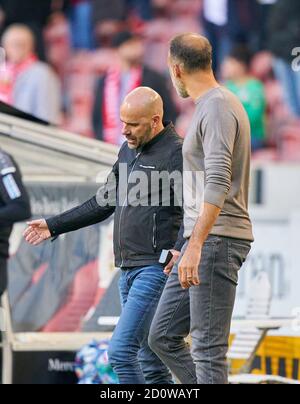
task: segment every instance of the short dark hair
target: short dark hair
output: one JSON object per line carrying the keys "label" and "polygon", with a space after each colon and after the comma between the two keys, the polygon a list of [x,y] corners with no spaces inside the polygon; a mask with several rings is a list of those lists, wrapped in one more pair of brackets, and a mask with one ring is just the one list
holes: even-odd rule
{"label": "short dark hair", "polygon": [[118,33],[113,37],[112,42],[112,47],[115,48],[119,48],[125,43],[129,41],[137,39],[138,40],[142,38],[140,36],[129,31],[123,31]]}
{"label": "short dark hair", "polygon": [[208,39],[202,36],[193,34],[184,34],[175,37],[171,42],[170,47],[170,52],[171,58],[178,61],[179,63],[183,63],[186,71],[190,73],[200,70],[207,71],[212,68],[212,47]]}

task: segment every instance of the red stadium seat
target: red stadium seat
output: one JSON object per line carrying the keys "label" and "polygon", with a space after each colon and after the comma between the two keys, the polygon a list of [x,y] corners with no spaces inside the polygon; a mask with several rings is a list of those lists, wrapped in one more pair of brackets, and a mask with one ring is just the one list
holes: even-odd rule
{"label": "red stadium seat", "polygon": [[32,277],[32,282],[31,280],[32,285],[38,284],[40,280],[43,276],[46,271],[47,271],[48,267],[49,264],[47,263],[43,264],[34,272],[34,273]]}
{"label": "red stadium seat", "polygon": [[44,332],[64,332],[79,331],[81,324],[83,318],[92,306],[94,305],[96,296],[99,292],[98,283],[99,285],[98,262],[94,261],[79,270],[76,275],[72,285],[71,285],[69,294],[66,302],[42,330]]}

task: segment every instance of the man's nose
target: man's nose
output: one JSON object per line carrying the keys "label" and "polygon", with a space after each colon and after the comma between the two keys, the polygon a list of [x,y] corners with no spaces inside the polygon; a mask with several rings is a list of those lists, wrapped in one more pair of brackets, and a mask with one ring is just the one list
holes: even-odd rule
{"label": "man's nose", "polygon": [[122,133],[125,137],[126,136],[130,135],[130,131],[128,129],[125,124],[124,124],[122,128]]}

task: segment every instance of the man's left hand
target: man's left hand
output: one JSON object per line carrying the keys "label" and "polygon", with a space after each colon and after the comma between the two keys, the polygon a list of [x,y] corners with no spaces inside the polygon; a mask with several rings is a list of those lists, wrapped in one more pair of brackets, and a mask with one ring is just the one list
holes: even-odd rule
{"label": "man's left hand", "polygon": [[188,247],[181,260],[179,264],[178,272],[179,276],[179,280],[181,285],[183,289],[187,289],[193,286],[200,286],[199,268],[201,259],[201,247],[196,247],[188,246]]}

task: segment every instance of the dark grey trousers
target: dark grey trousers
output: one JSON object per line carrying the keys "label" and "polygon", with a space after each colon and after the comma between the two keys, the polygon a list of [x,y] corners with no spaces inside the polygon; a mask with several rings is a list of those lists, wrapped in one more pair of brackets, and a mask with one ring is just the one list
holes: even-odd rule
{"label": "dark grey trousers", "polygon": [[[151,327],[149,338],[149,344],[151,348],[169,368],[182,384],[228,384],[228,366],[226,357],[228,349],[228,342],[238,280],[238,273],[251,248],[251,242],[247,241],[216,236],[209,236],[202,249],[201,263],[199,267],[201,284],[188,290],[183,290],[178,279],[178,266],[175,267],[168,280]],[[192,338],[192,349],[184,340],[190,333]],[[187,242],[182,251],[182,256],[187,247]]]}
{"label": "dark grey trousers", "polygon": [[0,257],[0,298],[5,291],[7,287],[7,260],[3,258]]}

